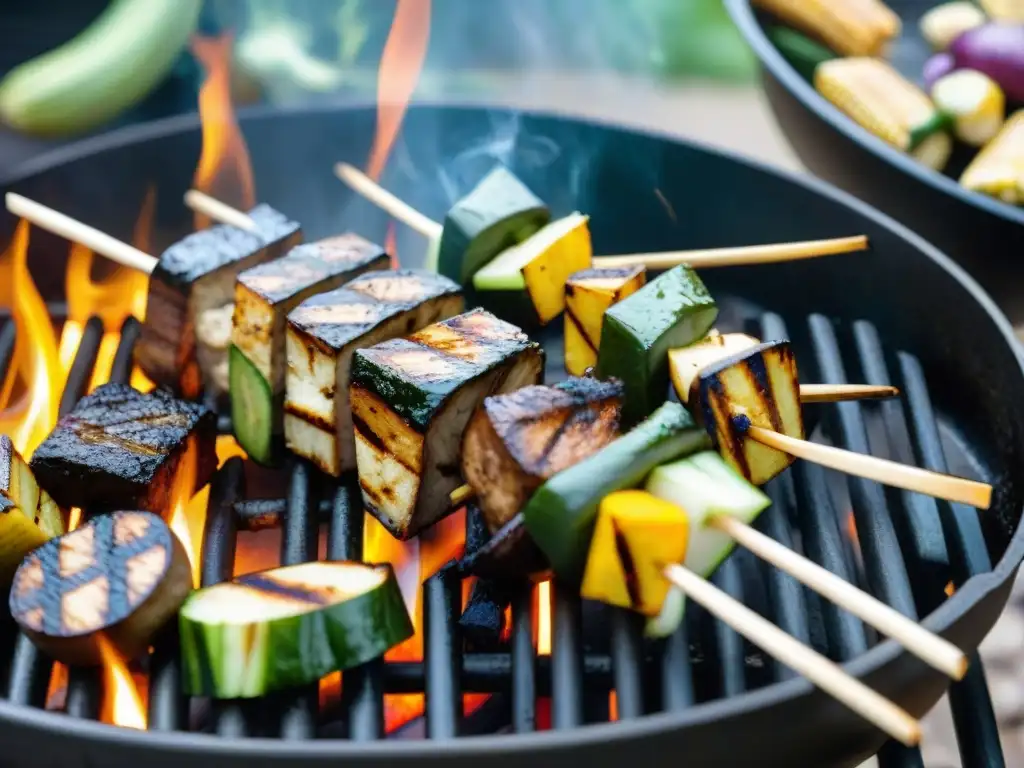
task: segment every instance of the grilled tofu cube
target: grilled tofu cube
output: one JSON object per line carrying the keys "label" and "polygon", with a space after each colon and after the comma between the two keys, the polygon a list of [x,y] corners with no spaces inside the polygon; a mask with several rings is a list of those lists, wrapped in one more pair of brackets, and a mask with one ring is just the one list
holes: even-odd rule
{"label": "grilled tofu cube", "polygon": [[471,420],[464,437],[461,455],[463,475],[476,494],[489,529],[494,532],[514,517],[537,488],[548,478],[596,452],[617,437],[623,387],[616,381],[605,382],[592,379],[573,378],[553,386],[530,386],[506,394],[486,398]]}
{"label": "grilled tofu cube", "polygon": [[233,427],[240,444],[255,461],[265,464],[272,463],[283,431],[283,403],[286,361],[285,328],[287,314],[309,296],[336,288],[363,272],[387,269],[390,258],[383,249],[354,234],[345,234],[294,248],[286,256],[255,267],[240,274],[236,285],[230,369]]}
{"label": "grilled tofu cube", "polygon": [[8,585],[18,566],[26,554],[49,539],[65,533],[65,523],[61,511],[50,495],[40,488],[27,462],[21,457],[8,436],[0,434],[0,584]]}
{"label": "grilled tofu cube", "polygon": [[565,306],[565,284],[571,274],[589,267],[591,263],[592,248],[587,216],[577,212],[549,224],[522,242],[508,248],[475,273],[473,284],[483,302],[501,316],[528,327],[545,325],[562,313]]}
{"label": "grilled tofu cube", "polygon": [[726,462],[751,483],[760,486],[787,468],[794,459],[787,454],[760,444],[745,435],[750,424],[803,440],[804,435],[796,360],[787,341],[773,341],[757,345],[702,369],[692,383],[688,400],[693,411],[702,421]]}
{"label": "grilled tofu cube", "polygon": [[453,511],[448,495],[462,483],[459,457],[464,431],[475,409],[489,395],[512,391],[540,381],[543,369],[543,351],[518,328],[478,309],[430,326],[406,338],[390,340],[355,353],[352,364],[350,392],[359,482],[365,507],[398,539],[407,539]]}
{"label": "grilled tofu cube", "polygon": [[571,275],[565,285],[565,332],[564,353],[566,370],[572,376],[584,376],[587,370],[596,365],[604,313],[611,306],[641,288],[646,283],[646,271],[643,265],[633,267],[585,269]]}
{"label": "grilled tofu cube", "polygon": [[389,270],[381,272],[368,272],[336,290],[307,299],[289,314],[286,345],[287,366],[284,423],[286,445],[293,452],[310,460],[325,472],[335,477],[356,467],[351,410],[349,406],[349,380],[351,359],[355,350],[409,333],[464,311],[459,285],[444,277],[423,270]]}
{"label": "grilled tofu cube", "polygon": [[215,449],[216,418],[213,412],[197,404],[180,400],[160,391],[144,394],[126,385],[110,383],[101,386],[79,401],[73,410],[59,421],[53,432],[34,452],[30,465],[40,484],[62,506],[87,508],[92,512],[114,509],[133,509],[165,514],[169,511],[172,491],[179,466],[187,451],[195,451],[197,489],[208,483],[217,464]]}
{"label": "grilled tofu cube", "polygon": [[191,234],[164,251],[150,279],[146,319],[135,353],[135,361],[152,381],[189,399],[195,399],[206,387],[218,394],[226,392],[228,384],[227,341],[230,337],[231,305],[234,299],[235,280],[239,273],[265,261],[277,258],[302,240],[298,224],[266,205],[260,205],[248,212],[260,228],[260,235],[226,225],[217,225]]}
{"label": "grilled tofu cube", "polygon": [[680,402],[687,405],[691,392],[691,388],[694,380],[702,370],[712,365],[758,345],[760,341],[754,337],[739,333],[721,334],[715,333],[698,342],[688,346],[670,350],[668,354],[671,380]]}

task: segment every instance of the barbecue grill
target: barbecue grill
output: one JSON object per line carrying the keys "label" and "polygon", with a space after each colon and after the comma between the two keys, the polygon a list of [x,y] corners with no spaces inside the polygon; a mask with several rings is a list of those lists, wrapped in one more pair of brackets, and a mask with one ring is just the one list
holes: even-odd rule
{"label": "barbecue grill", "polygon": [[[662,137],[569,120],[471,108],[413,107],[383,184],[435,218],[495,160],[504,162],[555,209],[588,211],[598,253],[766,243],[864,233],[872,240],[871,252],[779,265],[703,273],[722,310],[719,328],[793,340],[804,380],[899,385],[899,401],[815,406],[816,439],[991,482],[997,492],[987,513],[833,474],[802,462],[767,486],[774,503],[757,527],[871,592],[972,653],[967,679],[949,688],[964,764],[1001,765],[997,729],[976,647],[1000,614],[1024,551],[1024,534],[1016,533],[1024,500],[1024,371],[1008,324],[969,277],[928,244],[874,210],[820,183],[788,177],[734,157]],[[536,652],[531,584],[512,588],[510,633],[469,647],[461,627],[461,575],[451,562],[424,582],[423,661],[376,661],[344,674],[340,703],[319,710],[315,686],[246,702],[190,702],[182,697],[175,631],[159,637],[148,661],[148,733],[97,723],[104,682],[98,670],[70,669],[63,714],[45,711],[51,664],[9,626],[0,633],[10,663],[0,667],[0,736],[9,766],[137,766],[383,765],[562,764],[569,758],[602,765],[641,760],[654,764],[793,766],[852,766],[879,750],[882,767],[922,765],[919,751],[884,742],[883,734],[694,607],[680,631],[661,644],[645,643],[633,615],[589,604],[553,584],[551,654]],[[157,189],[156,246],[186,234],[192,223],[180,203],[200,149],[198,123],[191,116],[126,130],[46,156],[3,185],[129,240],[133,217],[149,188]],[[333,161],[362,162],[374,132],[373,108],[249,112],[241,117],[261,199],[301,220],[310,240],[348,229],[383,242],[389,222],[369,204],[353,197],[330,173]],[[328,483],[310,466],[295,460],[280,474],[233,460],[227,460],[213,479],[202,551],[202,584],[230,578],[242,527],[280,525],[282,563],[315,558],[317,522],[325,520],[327,558],[361,558],[364,516],[349,485]],[[931,708],[947,689],[945,678],[785,576],[738,550],[716,574],[714,582],[918,716]],[[29,260],[55,322],[60,322],[66,242],[33,230]],[[65,413],[87,389],[104,330],[98,317],[86,323],[60,406]],[[384,733],[384,694],[424,693],[425,716],[397,732]],[[111,379],[127,382],[139,323],[129,319],[122,330]],[[418,266],[425,248],[413,233],[400,231],[395,243],[403,265]],[[546,334],[549,381],[561,374],[560,327]],[[9,361],[16,331],[10,321],[0,327],[0,371]],[[267,498],[259,515],[240,515],[238,501]],[[464,714],[462,694],[491,694],[484,704]],[[494,142],[495,126],[514,126],[515,142]]]}

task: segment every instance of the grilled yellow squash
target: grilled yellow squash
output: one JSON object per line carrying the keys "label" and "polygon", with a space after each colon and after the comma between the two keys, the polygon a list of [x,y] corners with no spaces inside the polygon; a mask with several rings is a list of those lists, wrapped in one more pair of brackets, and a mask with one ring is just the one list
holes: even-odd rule
{"label": "grilled yellow squash", "polygon": [[564,353],[566,370],[571,376],[583,376],[590,367],[596,366],[604,312],[612,305],[632,294],[645,284],[646,272],[643,266],[634,267],[586,269],[572,274],[564,286],[566,304]]}

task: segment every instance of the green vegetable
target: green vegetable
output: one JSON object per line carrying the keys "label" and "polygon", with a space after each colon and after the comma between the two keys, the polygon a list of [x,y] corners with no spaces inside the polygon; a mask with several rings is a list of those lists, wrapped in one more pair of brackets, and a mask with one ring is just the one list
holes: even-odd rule
{"label": "green vegetable", "polygon": [[695,423],[686,409],[674,402],[665,402],[648,419],[595,454],[551,478],[533,494],[523,510],[526,526],[531,536],[548,558],[557,575],[569,583],[578,583],[582,577],[600,501],[611,492],[639,486],[651,470],[663,463],[709,447],[709,438]]}
{"label": "green vegetable", "polygon": [[332,672],[347,669],[375,658],[412,635],[414,631],[391,565],[318,561],[253,573],[193,593],[182,606],[179,620],[182,649],[184,690],[188,695],[221,698],[253,698],[276,690],[311,683]]}
{"label": "green vegetable", "polygon": [[668,349],[686,346],[704,337],[715,321],[718,310],[712,297],[696,273],[687,265],[680,265],[665,273],[607,310],[604,317],[596,375],[602,378],[616,377],[624,383],[625,389],[622,422],[627,428],[650,414],[666,398],[669,382]]}
{"label": "green vegetable", "polygon": [[[240,444],[254,461],[266,465],[275,463],[276,456],[273,426],[275,413],[280,412],[283,402],[275,402],[268,382],[241,350],[232,344],[230,348],[230,362],[229,367],[233,430]],[[277,399],[283,401],[283,395]]]}
{"label": "green vegetable", "polygon": [[15,129],[34,135],[55,137],[75,134],[93,129],[113,118],[148,94],[168,74],[193,32],[202,6],[202,0],[114,0],[97,20],[71,41],[12,70],[0,84],[0,118]]}
{"label": "green vegetable", "polygon": [[790,28],[782,26],[771,26],[766,31],[766,35],[769,39],[779,50],[783,56],[803,77],[812,83],[816,67],[823,62],[837,57],[837,54],[827,47],[808,37]]}

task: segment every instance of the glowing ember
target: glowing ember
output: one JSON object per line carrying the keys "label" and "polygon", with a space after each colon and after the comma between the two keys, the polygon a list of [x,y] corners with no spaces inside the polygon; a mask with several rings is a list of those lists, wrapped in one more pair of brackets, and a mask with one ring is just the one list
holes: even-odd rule
{"label": "glowing ember", "polygon": [[0,391],[0,433],[8,434],[20,452],[28,458],[55,425],[64,378],[58,355],[57,341],[47,308],[32,279],[27,263],[29,241],[28,222],[20,221],[9,249],[0,257],[0,302],[12,308],[16,331],[16,339],[12,360]]}
{"label": "glowing ember", "polygon": [[101,720],[106,723],[136,729],[146,729],[147,725],[146,707],[139,689],[127,666],[105,638],[99,635],[98,639],[100,652],[103,659],[104,679],[104,699],[101,711]]}
{"label": "glowing ember", "polygon": [[340,701],[342,681],[342,672],[336,672],[328,675],[319,681],[319,709],[323,711],[336,705]]}
{"label": "glowing ember", "polygon": [[551,584],[549,580],[539,583],[536,590],[537,610],[536,632],[537,636],[536,647],[539,655],[551,655],[551,633],[552,617]]}
{"label": "glowing ember", "polygon": [[609,716],[609,721],[612,722],[618,720],[617,696],[615,691],[611,691],[608,696]]}
{"label": "glowing ember", "polygon": [[[214,38],[194,37],[190,48],[206,70],[206,78],[199,92],[199,111],[202,129],[202,151],[193,181],[194,188],[207,193],[236,208],[247,210],[255,204],[255,186],[249,152],[235,116],[231,98],[231,72],[230,67],[233,39],[232,35],[226,34]],[[210,220],[204,215],[197,213],[194,220],[197,229],[209,226]]]}

